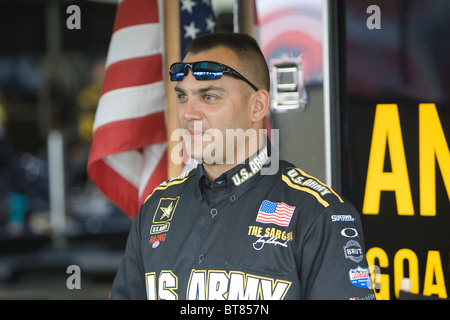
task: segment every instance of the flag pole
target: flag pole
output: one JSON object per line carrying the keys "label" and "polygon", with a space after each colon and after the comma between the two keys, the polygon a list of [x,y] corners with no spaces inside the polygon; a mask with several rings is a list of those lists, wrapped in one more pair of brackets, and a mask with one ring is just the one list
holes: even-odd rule
{"label": "flag pole", "polygon": [[171,141],[172,132],[179,127],[176,97],[173,90],[174,84],[167,77],[170,64],[177,61],[180,61],[181,41],[180,30],[180,4],[179,0],[166,0],[164,3],[164,19],[165,41],[165,61],[166,88],[167,110],[167,140],[168,144],[167,153],[167,169],[168,179],[180,175],[182,170],[182,164],[178,165],[173,162],[171,156],[174,146],[180,142],[178,141]]}
{"label": "flag pole", "polygon": [[254,33],[254,26],[256,17],[255,16],[255,4],[254,0],[240,0],[239,6],[240,8],[239,21],[240,25],[239,32],[253,36],[255,36]]}

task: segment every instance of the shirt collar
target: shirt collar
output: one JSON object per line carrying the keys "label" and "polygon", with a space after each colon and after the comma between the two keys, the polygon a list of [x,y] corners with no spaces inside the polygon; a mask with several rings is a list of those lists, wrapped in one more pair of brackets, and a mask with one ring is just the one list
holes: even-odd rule
{"label": "shirt collar", "polygon": [[[261,178],[261,170],[263,167],[268,165],[271,152],[270,141],[266,144],[265,144],[254,154],[248,158],[242,163],[234,167],[217,178],[212,184],[221,184],[226,183],[230,201],[233,202],[240,198],[252,186]],[[198,198],[201,202],[203,200],[202,191],[203,184],[202,179],[210,180],[204,170],[203,166],[200,162],[197,167],[197,184]]]}

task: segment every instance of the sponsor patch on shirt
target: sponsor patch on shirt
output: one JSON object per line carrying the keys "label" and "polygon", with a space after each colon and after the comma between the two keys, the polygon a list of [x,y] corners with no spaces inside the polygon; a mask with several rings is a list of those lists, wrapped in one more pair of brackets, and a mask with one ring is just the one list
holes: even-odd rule
{"label": "sponsor patch on shirt", "polygon": [[347,222],[351,222],[355,221],[355,218],[351,215],[332,215],[331,218],[332,222],[340,221]]}
{"label": "sponsor patch on shirt", "polygon": [[343,247],[346,260],[347,259],[349,259],[357,263],[362,261],[363,259],[362,247],[361,246],[357,241],[353,240],[349,240]]}
{"label": "sponsor patch on shirt", "polygon": [[350,269],[349,274],[349,278],[352,285],[362,288],[367,288],[370,281],[369,272],[370,271],[366,268],[362,268],[359,266],[355,269]]}
{"label": "sponsor patch on shirt", "polygon": [[170,226],[170,221],[171,221],[180,197],[174,198],[161,198],[158,205],[153,217],[153,223],[150,229],[150,234],[159,234],[168,231]]}
{"label": "sponsor patch on shirt", "polygon": [[285,203],[281,202],[272,202],[265,199],[260,206],[256,220],[258,222],[269,224],[272,223],[281,226],[285,227],[289,226],[290,221],[292,217],[292,215],[295,210],[295,206],[290,206]]}

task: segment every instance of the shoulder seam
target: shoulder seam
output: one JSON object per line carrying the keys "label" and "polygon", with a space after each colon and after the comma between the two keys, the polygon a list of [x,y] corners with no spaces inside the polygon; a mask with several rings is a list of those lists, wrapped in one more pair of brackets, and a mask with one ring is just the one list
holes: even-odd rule
{"label": "shoulder seam", "polygon": [[298,168],[296,168],[300,173],[306,177],[313,179],[326,188],[339,199],[339,200],[342,204],[344,202],[342,198],[330,187],[324,183],[322,182],[318,179],[310,175],[309,175],[302,170]]}
{"label": "shoulder seam", "polygon": [[320,203],[325,207],[329,207],[329,203],[321,198],[318,193],[306,187],[303,187],[295,184],[291,182],[289,178],[287,176],[283,175],[282,178],[283,181],[289,186],[295,189],[306,192],[314,196],[318,201]]}
{"label": "shoulder seam", "polygon": [[143,202],[144,205],[146,203],[148,199],[150,199],[154,192],[160,190],[164,190],[171,186],[181,184],[187,180],[190,176],[191,172],[196,169],[194,168],[190,170],[183,173],[179,176],[170,179],[161,183],[161,184],[154,188],[152,192],[147,197]]}
{"label": "shoulder seam", "polygon": [[344,203],[343,199],[331,188],[316,178],[306,173],[298,168],[291,168],[286,170],[286,175],[284,172],[282,175],[282,179],[286,184],[292,188],[302,191],[306,192],[312,195],[325,207],[330,206],[329,202],[323,199],[323,195],[324,196],[329,193],[334,195],[338,199],[340,203]]}

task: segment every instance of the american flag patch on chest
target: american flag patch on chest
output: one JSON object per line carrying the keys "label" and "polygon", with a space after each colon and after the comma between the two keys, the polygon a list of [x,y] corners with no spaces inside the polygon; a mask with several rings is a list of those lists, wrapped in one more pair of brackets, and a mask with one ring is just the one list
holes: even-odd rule
{"label": "american flag patch on chest", "polygon": [[294,206],[290,206],[285,203],[281,202],[272,202],[265,199],[260,206],[256,220],[258,222],[269,224],[271,223],[286,227],[288,226],[292,217],[293,211],[294,213],[295,208]]}

